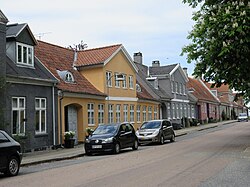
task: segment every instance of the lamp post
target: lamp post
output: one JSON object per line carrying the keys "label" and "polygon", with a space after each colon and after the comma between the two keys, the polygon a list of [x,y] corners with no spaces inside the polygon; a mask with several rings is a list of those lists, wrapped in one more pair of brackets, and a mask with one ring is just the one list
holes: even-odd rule
{"label": "lamp post", "polygon": [[112,87],[112,81],[110,85],[109,83],[110,81],[115,75],[115,81],[120,81],[118,82],[123,81],[124,81],[124,77],[122,73],[118,73],[118,74],[111,75],[107,81],[106,86],[107,84],[107,96],[108,94],[107,101],[108,115],[108,124],[110,120],[109,111],[109,98],[110,100],[109,92],[109,88]]}

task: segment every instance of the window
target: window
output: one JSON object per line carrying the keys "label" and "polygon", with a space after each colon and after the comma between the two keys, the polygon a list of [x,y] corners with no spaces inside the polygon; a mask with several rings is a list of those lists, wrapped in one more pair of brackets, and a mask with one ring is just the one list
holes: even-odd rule
{"label": "window", "polygon": [[34,66],[34,57],[33,50],[34,52],[33,46],[28,45],[19,43],[17,43],[17,63],[23,65],[30,66]]}
{"label": "window", "polygon": [[130,105],[130,122],[134,122],[134,105]]}
{"label": "window", "polygon": [[123,113],[125,123],[127,120],[128,122],[128,105],[123,105]]}
{"label": "window", "polygon": [[187,117],[187,106],[188,105],[184,104],[184,117]]}
{"label": "window", "polygon": [[74,82],[74,80],[73,75],[69,72],[67,72],[65,76],[65,82]]}
{"label": "window", "polygon": [[120,112],[121,108],[121,105],[116,105],[116,121],[117,123],[121,122],[121,110]]}
{"label": "window", "polygon": [[147,121],[146,114],[147,107],[145,106],[143,106],[143,121]]}
{"label": "window", "polygon": [[183,89],[182,83],[180,83],[179,86],[179,90],[180,94],[183,94],[182,87]]}
{"label": "window", "polygon": [[156,107],[154,107],[154,119],[158,119],[158,108]]}
{"label": "window", "polygon": [[192,104],[191,111],[192,118],[195,118],[195,114],[194,107]]}
{"label": "window", "polygon": [[190,105],[187,105],[187,110],[188,116],[186,117],[190,118],[191,117],[190,113],[191,109],[190,111],[191,107]]}
{"label": "window", "polygon": [[180,118],[184,117],[183,116],[183,104],[180,104]]}
{"label": "window", "polygon": [[186,95],[186,87],[184,83],[183,86],[183,94]]}
{"label": "window", "polygon": [[148,108],[148,120],[152,120],[152,107],[150,105]]}
{"label": "window", "polygon": [[108,87],[112,87],[112,81],[111,76],[112,78],[112,73],[110,72],[106,72],[106,82]]}
{"label": "window", "polygon": [[94,104],[93,103],[89,103],[88,106],[88,125],[94,125]]}
{"label": "window", "polygon": [[113,106],[114,105],[110,104],[108,106],[108,121],[109,123],[113,123],[114,121],[113,116],[114,118],[113,113]]}
{"label": "window", "polygon": [[175,119],[175,104],[173,102],[172,107],[173,119]]}
{"label": "window", "polygon": [[141,86],[138,84],[136,84],[136,91],[138,92],[142,92]]}
{"label": "window", "polygon": [[124,79],[122,83],[123,88],[127,88],[127,82],[126,78],[127,80],[126,76],[127,77],[124,73],[123,77],[124,75]]}
{"label": "window", "polygon": [[179,118],[179,104],[176,104],[176,118]]}
{"label": "window", "polygon": [[178,81],[177,83],[176,81],[176,93],[179,93]]}
{"label": "window", "polygon": [[100,124],[104,123],[104,104],[99,104],[98,107],[98,124]]}
{"label": "window", "polygon": [[171,88],[173,94],[174,92],[174,83],[175,82],[171,81]]}
{"label": "window", "polygon": [[0,143],[9,142],[10,142],[8,138],[3,134],[0,132]]}
{"label": "window", "polygon": [[36,118],[36,131],[35,131],[37,134],[42,133],[46,133],[46,99],[44,98],[36,98],[35,101]]}
{"label": "window", "polygon": [[133,81],[133,76],[131,74],[129,77],[129,88],[132,89],[134,88]]}
{"label": "window", "polygon": [[167,103],[167,113],[168,119],[171,119],[171,110],[170,103]]}
{"label": "window", "polygon": [[137,122],[140,122],[141,121],[140,112],[141,106],[139,105],[137,105]]}
{"label": "window", "polygon": [[25,102],[25,98],[23,97],[13,97],[12,100],[12,134],[25,134]]}
{"label": "window", "polygon": [[117,77],[119,74],[117,73],[115,73],[115,87],[119,88],[120,86],[120,82]]}

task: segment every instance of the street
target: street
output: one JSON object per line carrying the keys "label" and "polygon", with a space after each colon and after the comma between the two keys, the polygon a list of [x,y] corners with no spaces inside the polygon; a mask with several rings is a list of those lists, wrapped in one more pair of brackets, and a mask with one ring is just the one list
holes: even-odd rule
{"label": "street", "polygon": [[9,178],[5,177],[0,177],[0,186],[16,186],[20,187],[37,186],[112,186],[178,186],[182,187],[195,186],[249,186],[250,182],[250,122],[239,122],[189,134],[181,137],[177,137],[175,143],[171,143],[167,142],[163,145],[155,145],[141,146],[137,152],[130,149],[124,151],[118,155],[108,155],[86,156],[75,159],[55,162],[42,164],[26,167],[22,167],[18,176]]}

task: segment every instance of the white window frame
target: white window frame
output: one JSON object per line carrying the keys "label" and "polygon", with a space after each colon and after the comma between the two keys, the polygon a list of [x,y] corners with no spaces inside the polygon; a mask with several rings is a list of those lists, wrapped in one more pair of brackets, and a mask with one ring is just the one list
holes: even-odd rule
{"label": "white window frame", "polygon": [[108,123],[113,123],[114,121],[113,107],[113,104],[109,104],[108,107]]}
{"label": "white window frame", "polygon": [[184,83],[183,86],[183,94],[186,95],[186,87]]}
{"label": "white window frame", "polygon": [[176,93],[178,94],[179,93],[178,88],[179,90],[178,83],[179,82],[176,82]]}
{"label": "white window frame", "polygon": [[167,103],[167,113],[168,119],[171,119],[171,107],[170,103]]}
{"label": "white window frame", "polygon": [[117,123],[121,122],[121,106],[122,105],[118,104],[116,106],[116,121]]}
{"label": "white window frame", "polygon": [[103,124],[104,122],[104,104],[98,104],[98,124]]}
{"label": "white window frame", "polygon": [[195,118],[195,110],[193,104],[191,107],[191,114],[192,118]]}
{"label": "white window frame", "polygon": [[127,75],[125,74],[123,74],[124,80],[122,82],[122,86],[125,90],[127,87]]}
{"label": "white window frame", "polygon": [[94,116],[94,103],[88,103],[87,109],[88,111],[88,125],[90,126],[94,126],[95,124],[95,123],[94,119],[95,121]]}
{"label": "white window frame", "polygon": [[140,123],[141,121],[141,115],[140,117],[141,111],[141,106],[139,105],[137,105],[137,122]]}
{"label": "white window frame", "polygon": [[172,103],[172,111],[173,119],[175,119],[175,111],[176,113],[175,108],[175,103]]}
{"label": "white window frame", "polygon": [[158,114],[158,107],[155,106],[154,109],[154,118],[155,120],[159,118],[157,118]]}
{"label": "white window frame", "polygon": [[72,72],[67,72],[65,76],[65,82],[70,83],[74,82],[74,78],[72,74],[70,73]]}
{"label": "white window frame", "polygon": [[123,114],[124,122],[127,122],[128,120],[128,105],[126,104],[124,105],[123,106]]}
{"label": "white window frame", "polygon": [[120,84],[121,81],[117,80],[118,78],[116,77],[120,74],[119,73],[115,73],[115,86],[116,88],[120,88],[121,85]]}
{"label": "white window frame", "polygon": [[133,79],[133,76],[131,74],[129,77],[129,87],[130,89],[134,89],[133,81],[134,83]]}
{"label": "white window frame", "polygon": [[134,105],[130,105],[130,122],[134,122]]}
{"label": "white window frame", "polygon": [[[23,65],[26,66],[34,67],[34,47],[30,45],[25,44],[17,42],[16,45],[16,60],[17,64]],[[20,46],[21,48],[21,61],[19,61],[19,52],[18,47]],[[26,55],[25,55],[24,54],[24,48],[27,48]],[[29,49],[31,52],[31,56],[30,58],[29,53]],[[31,61],[28,60],[31,58],[31,60]],[[25,56],[26,56],[27,57],[23,57]],[[26,58],[26,60],[24,59]]]}
{"label": "white window frame", "polygon": [[147,112],[147,106],[143,106],[143,122],[147,121],[147,114],[146,116]]}
{"label": "white window frame", "polygon": [[[37,117],[39,118],[38,121],[39,125],[38,123],[38,130],[36,125],[36,128],[35,133],[38,134],[45,134],[47,131],[47,105],[46,101],[47,102],[46,98],[35,98],[35,110],[37,114],[38,111],[38,116],[36,115],[36,123],[37,121]],[[42,124],[42,121],[44,120],[44,124]],[[44,103],[44,106],[42,106],[42,103]],[[38,100],[38,106],[36,105],[37,103]],[[42,114],[44,111],[44,116]],[[43,120],[42,117],[44,117],[44,118]],[[42,130],[43,129],[45,130]]]}
{"label": "white window frame", "polygon": [[108,87],[112,87],[112,81],[111,76],[112,78],[112,72],[108,71],[106,71],[106,86]]}
{"label": "white window frame", "polygon": [[178,120],[180,116],[179,115],[179,103],[176,103],[176,117]]}
{"label": "white window frame", "polygon": [[[12,97],[12,134],[16,134],[25,135],[26,121],[25,123],[26,112],[26,108],[25,110],[26,104],[26,98],[24,97]],[[15,126],[16,130],[16,133],[13,132],[14,126],[14,118],[13,120],[14,116],[13,113],[14,111],[17,112],[16,127]],[[17,106],[13,106],[13,100],[16,99],[17,101]],[[23,100],[23,106],[20,106],[21,103],[20,100]],[[20,127],[20,126],[23,126],[22,131]],[[23,112],[23,116],[21,115]],[[23,117],[22,119],[20,118]]]}
{"label": "white window frame", "polygon": [[152,106],[148,106],[148,120],[152,120]]}

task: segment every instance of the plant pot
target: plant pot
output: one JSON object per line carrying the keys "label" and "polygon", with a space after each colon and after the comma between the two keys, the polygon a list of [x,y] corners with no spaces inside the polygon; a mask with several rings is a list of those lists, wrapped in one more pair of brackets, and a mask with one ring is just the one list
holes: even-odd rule
{"label": "plant pot", "polygon": [[69,139],[65,139],[64,142],[64,147],[67,148],[74,148],[75,139],[73,138]]}

